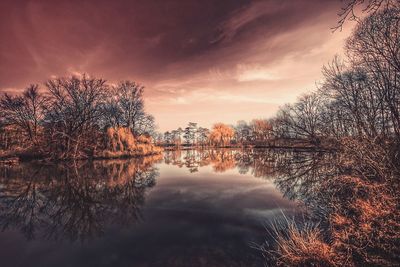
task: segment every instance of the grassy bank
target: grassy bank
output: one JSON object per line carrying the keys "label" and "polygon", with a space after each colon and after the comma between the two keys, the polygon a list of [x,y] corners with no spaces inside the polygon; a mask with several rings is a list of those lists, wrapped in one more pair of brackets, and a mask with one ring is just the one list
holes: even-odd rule
{"label": "grassy bank", "polygon": [[[71,149],[66,149],[62,146],[55,146],[51,143],[47,143],[44,139],[38,139],[37,143],[21,142],[20,144],[9,147],[9,149],[0,151],[0,162],[7,163],[17,162],[20,160],[43,160],[50,161],[71,160],[94,159],[108,159],[121,158],[140,157],[159,154],[164,150],[161,147],[154,145],[151,138],[146,136],[134,136],[129,128],[110,128],[103,132],[95,132],[89,146],[82,146],[74,153],[70,153]],[[68,142],[65,147],[68,147]]]}
{"label": "grassy bank", "polygon": [[[399,186],[398,180],[400,172],[399,160],[394,156],[398,153],[393,144],[386,147],[365,141],[359,142],[351,139],[344,143],[333,159],[324,163],[327,171],[320,171],[315,168],[317,176],[312,179],[302,176],[302,182],[298,185],[308,189],[289,188],[290,191],[298,190],[302,192],[302,201],[306,207],[309,216],[305,223],[288,221],[285,226],[273,232],[275,243],[272,247],[263,247],[264,255],[272,260],[272,266],[397,266],[400,261],[400,215],[398,190]],[[280,182],[290,181],[291,177],[284,177]]]}

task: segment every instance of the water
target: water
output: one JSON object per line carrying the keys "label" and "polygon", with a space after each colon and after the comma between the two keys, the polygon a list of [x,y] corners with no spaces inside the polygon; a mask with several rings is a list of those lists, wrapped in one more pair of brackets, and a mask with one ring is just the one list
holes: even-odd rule
{"label": "water", "polygon": [[[162,155],[140,159],[68,163],[53,165],[43,165],[32,162],[0,167],[0,250],[1,266],[220,266],[263,266],[264,261],[259,251],[253,248],[255,244],[261,244],[268,237],[265,228],[268,222],[282,216],[282,211],[286,214],[294,214],[297,209],[296,203],[290,200],[281,183],[276,182],[276,174],[279,168],[280,157],[274,152],[227,150],[217,150],[166,152]],[[281,170],[291,169],[280,166]]]}

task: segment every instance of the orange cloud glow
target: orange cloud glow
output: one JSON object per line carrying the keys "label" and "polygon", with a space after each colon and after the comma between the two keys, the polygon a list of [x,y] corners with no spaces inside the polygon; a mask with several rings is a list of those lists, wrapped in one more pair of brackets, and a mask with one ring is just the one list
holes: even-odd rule
{"label": "orange cloud glow", "polygon": [[321,67],[342,51],[344,41],[351,31],[351,25],[347,24],[342,32],[332,32],[331,27],[336,25],[340,1],[319,1],[315,0],[281,1],[268,0],[252,1],[194,1],[112,1],[84,1],[78,5],[70,1],[7,1],[0,2],[0,91],[7,92],[19,91],[31,83],[40,83],[51,77],[86,73],[108,79],[111,84],[128,78],[146,85],[146,110],[154,115],[161,131],[183,126],[190,120],[207,127],[218,121],[233,123],[242,119],[265,118],[273,115],[281,104],[293,101],[301,94],[315,88],[315,82],[321,79]]}

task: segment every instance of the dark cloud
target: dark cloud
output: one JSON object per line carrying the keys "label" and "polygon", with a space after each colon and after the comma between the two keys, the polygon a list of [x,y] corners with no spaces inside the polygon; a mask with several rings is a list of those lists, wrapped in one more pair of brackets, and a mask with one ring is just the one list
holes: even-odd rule
{"label": "dark cloud", "polygon": [[210,42],[214,37],[213,27],[218,24],[231,12],[242,5],[239,1],[209,1],[205,3],[201,1],[38,1],[14,2],[10,1],[2,4],[1,13],[1,68],[0,87],[19,86],[30,80],[40,78],[44,79],[53,74],[64,74],[70,69],[89,72],[103,72],[122,77],[128,75],[149,75],[151,71],[160,72],[166,65],[205,51],[211,49]]}
{"label": "dark cloud", "polygon": [[[114,1],[52,1],[48,0],[14,1],[4,0],[0,4],[0,91],[19,90],[33,82],[42,82],[50,77],[84,72],[103,77],[113,82],[123,79],[133,79],[146,84],[150,110],[159,116],[157,106],[170,105],[170,115],[181,111],[175,107],[175,101],[187,103],[198,95],[226,92],[224,99],[243,97],[235,93],[249,87],[249,82],[254,82],[252,89],[256,96],[267,80],[275,80],[277,75],[270,71],[271,66],[284,68],[294,60],[304,60],[304,55],[311,54],[320,49],[319,55],[324,54],[331,56],[330,44],[344,37],[332,37],[330,29],[335,23],[340,1],[319,1],[315,0],[253,1],[246,0],[224,1],[220,0]],[[196,119],[204,122],[210,119],[202,115]],[[302,85],[308,84],[311,80],[303,80]],[[314,64],[321,64],[321,56]],[[288,81],[281,81],[284,88]],[[264,80],[263,84],[253,81]],[[202,105],[194,102],[193,106]],[[268,78],[274,74],[275,78]]]}

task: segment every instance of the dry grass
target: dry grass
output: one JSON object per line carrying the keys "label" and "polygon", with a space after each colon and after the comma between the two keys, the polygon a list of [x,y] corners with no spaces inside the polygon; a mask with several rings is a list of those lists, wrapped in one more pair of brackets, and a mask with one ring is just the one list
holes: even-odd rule
{"label": "dry grass", "polygon": [[393,159],[389,149],[370,142],[354,140],[346,140],[336,162],[331,163],[335,165],[336,175],[321,176],[312,190],[308,192],[306,197],[310,213],[315,214],[323,227],[317,228],[300,229],[293,224],[284,232],[277,235],[274,251],[276,264],[286,266],[400,266],[400,204],[398,192],[399,186],[399,162]]}
{"label": "dry grass", "polygon": [[135,157],[151,155],[158,154],[162,152],[161,148],[154,145],[150,142],[152,141],[150,137],[143,136],[139,136],[135,138],[130,129],[121,127],[121,128],[108,128],[104,137],[104,148],[100,149],[95,156],[97,158],[112,158],[131,157]]}
{"label": "dry grass", "polygon": [[308,223],[303,220],[295,219],[288,219],[283,213],[283,219],[275,220],[270,226],[269,236],[273,239],[271,243],[266,242],[261,248],[261,250],[266,260],[266,266],[328,266],[326,267],[337,266],[336,261],[335,254],[332,248],[324,239],[323,233],[320,229],[318,224],[312,223]]}
{"label": "dry grass", "polygon": [[125,151],[133,149],[135,146],[136,141],[130,129],[121,127],[119,128],[108,128],[106,132],[106,139],[107,145],[106,143],[107,148],[111,151]]}
{"label": "dry grass", "polygon": [[396,266],[396,262],[400,261],[400,218],[398,206],[398,199],[394,196],[388,185],[384,183],[368,182],[357,177],[347,176],[339,176],[335,180],[329,181],[323,184],[324,187],[329,189],[331,213],[328,219],[332,238],[332,247],[341,258],[341,261],[347,261],[357,266]]}
{"label": "dry grass", "polygon": [[331,266],[336,266],[335,263],[334,253],[331,247],[323,241],[321,232],[318,228],[309,225],[300,230],[295,223],[290,223],[286,231],[286,235],[278,235],[276,241],[277,246],[276,251],[277,255],[275,264],[278,266],[324,266],[328,267]]}
{"label": "dry grass", "polygon": [[[392,188],[386,183],[368,182],[358,177],[347,175],[340,175],[322,182],[316,194],[318,205],[328,207],[329,212],[323,225],[328,225],[328,229],[323,230],[319,227],[306,225],[305,227],[300,227],[293,222],[287,222],[287,227],[283,230],[278,231],[276,226],[272,234],[275,238],[275,244],[273,248],[263,252],[268,255],[273,257],[274,264],[280,266],[399,266],[400,258],[400,217],[398,196],[393,194]],[[330,240],[330,242],[323,241]]]}

